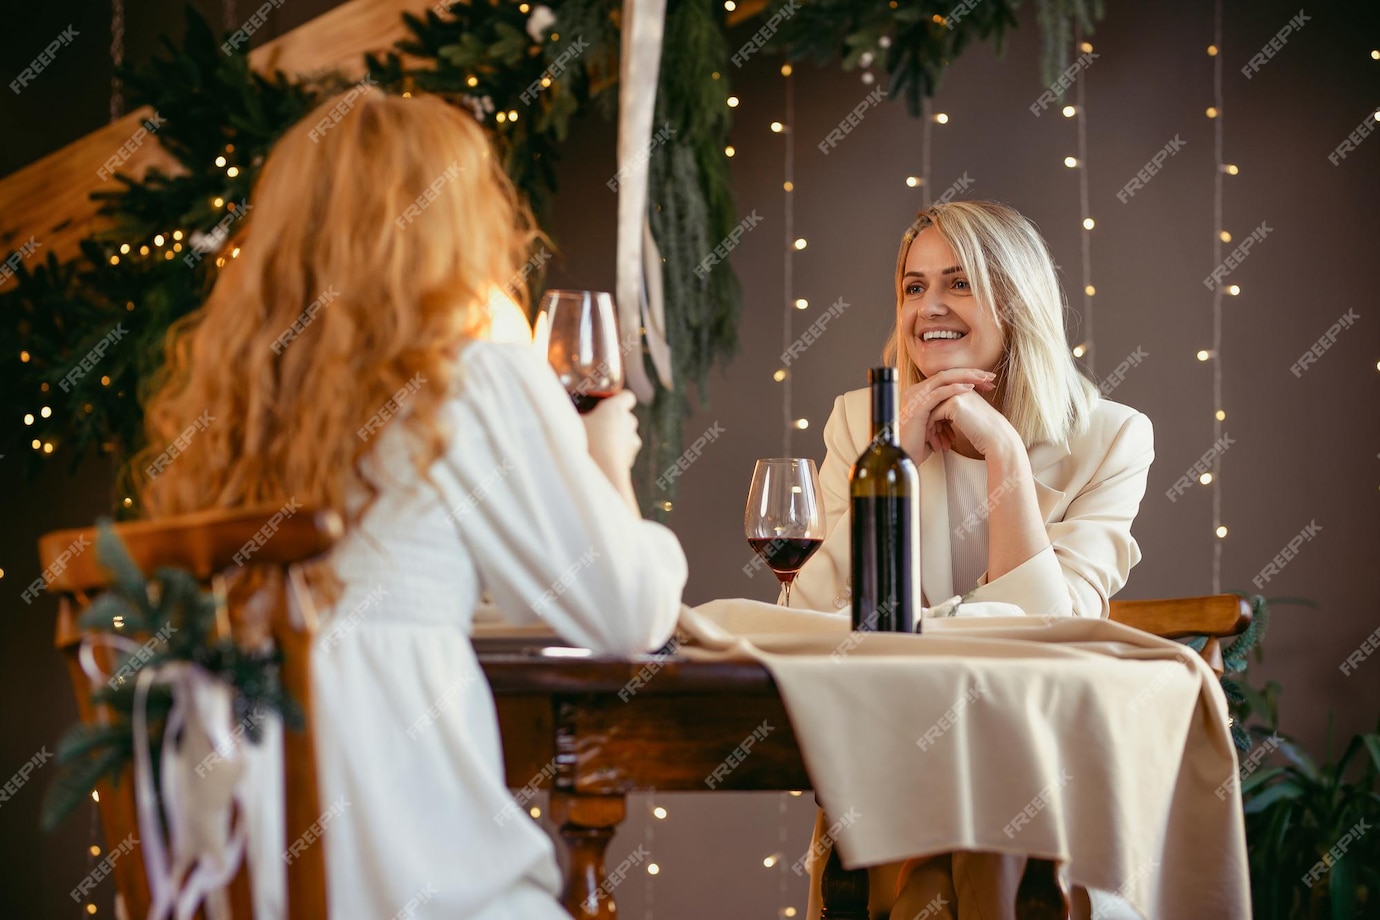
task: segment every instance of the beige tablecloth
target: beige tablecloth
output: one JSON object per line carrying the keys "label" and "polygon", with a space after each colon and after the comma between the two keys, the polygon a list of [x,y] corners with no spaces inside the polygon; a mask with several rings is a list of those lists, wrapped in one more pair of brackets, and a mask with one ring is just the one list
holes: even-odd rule
{"label": "beige tablecloth", "polygon": [[681,628],[693,640],[680,653],[696,658],[754,658],[771,670],[781,692],[818,799],[834,823],[836,845],[846,867],[855,868],[929,854],[965,850],[1030,854],[1064,863],[1073,884],[1117,893],[1148,918],[1249,918],[1250,908],[1244,826],[1235,776],[1237,764],[1220,683],[1198,655],[1185,647],[1109,621],[990,616],[1000,610],[970,611],[988,617],[924,620],[924,635],[851,633],[847,618],[743,600],[725,600],[683,609]]}

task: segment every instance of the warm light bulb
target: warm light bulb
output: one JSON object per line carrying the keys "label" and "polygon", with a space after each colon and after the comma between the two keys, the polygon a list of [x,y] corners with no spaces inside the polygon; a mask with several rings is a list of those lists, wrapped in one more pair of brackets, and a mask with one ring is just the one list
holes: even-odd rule
{"label": "warm light bulb", "polygon": [[796,907],[787,907],[782,910],[782,916],[789,918],[795,917],[797,913]]}
{"label": "warm light bulb", "polygon": [[1073,117],[1077,112],[1076,106],[1070,105],[1065,105],[1062,109],[1062,114],[1066,117]]}
{"label": "warm light bulb", "polygon": [[24,416],[24,423],[26,426],[30,426],[34,424],[35,418],[32,413],[26,413]]}
{"label": "warm light bulb", "polygon": [[1069,168],[1075,168],[1078,164],[1078,160],[1072,156],[1066,156],[1063,161],[1065,166]]}
{"label": "warm light bulb", "polygon": [[1230,175],[1237,175],[1239,172],[1239,167],[1234,164],[1228,164],[1224,166],[1224,171]]}
{"label": "warm light bulb", "polygon": [[19,356],[21,363],[28,363],[31,359],[30,353],[26,350],[20,350]]}
{"label": "warm light bulb", "polygon": [[804,298],[797,298],[794,303],[795,307],[800,310],[808,309],[808,300]]}
{"label": "warm light bulb", "polygon": [[673,507],[673,503],[670,501],[666,501],[661,503],[661,507],[663,511],[670,512]]}
{"label": "warm light bulb", "polygon": [[541,810],[538,806],[534,806],[529,809],[529,813],[533,819],[540,818],[541,814]]}
{"label": "warm light bulb", "polygon": [[730,158],[736,155],[736,149],[731,145],[725,147],[725,156]]}
{"label": "warm light bulb", "polygon": [[787,77],[791,76],[793,69],[791,64],[787,63],[783,64],[780,70],[782,76]]}
{"label": "warm light bulb", "polygon": [[942,125],[948,123],[950,117],[945,113],[941,112],[935,114],[934,117],[935,122]]}
{"label": "warm light bulb", "polygon": [[165,252],[165,260],[170,260],[174,258],[174,250],[169,250]]}
{"label": "warm light bulb", "polygon": [[239,247],[234,247],[231,252],[231,258],[237,258],[241,251]]}
{"label": "warm light bulb", "polygon": [[1085,293],[1087,296],[1091,296],[1095,295],[1096,291],[1095,286],[1090,284],[1085,287]]}
{"label": "warm light bulb", "polygon": [[1216,45],[1209,45],[1207,48],[1207,54],[1210,56],[1216,56],[1218,53],[1218,49]]}
{"label": "warm light bulb", "polygon": [[1224,230],[1219,233],[1219,237],[1222,242],[1227,243],[1231,242],[1232,238],[1231,234]]}
{"label": "warm light bulb", "polygon": [[732,0],[724,0],[724,9],[729,12],[735,11],[736,7],[736,3]]}
{"label": "warm light bulb", "polygon": [[139,252],[141,256],[147,256],[150,251],[149,247],[146,245],[141,245]]}
{"label": "warm light bulb", "polygon": [[100,381],[103,386],[109,386],[111,382],[111,378],[108,376],[102,376]]}
{"label": "warm light bulb", "polygon": [[47,406],[43,406],[40,411],[40,415],[44,418],[48,418],[52,416],[52,411],[51,407]]}
{"label": "warm light bulb", "polygon": [[467,77],[466,82],[467,86],[472,88],[477,86],[479,81],[478,81],[477,77],[470,75],[472,76]]}
{"label": "warm light bulb", "polygon": [[507,113],[501,111],[496,114],[496,121],[501,124],[506,123],[507,119]]}
{"label": "warm light bulb", "polygon": [[97,845],[91,845],[89,848],[89,852],[91,856],[95,857],[99,857],[101,853],[100,847]]}
{"label": "warm light bulb", "polygon": [[133,501],[131,497],[125,497],[122,502],[123,506],[127,508],[133,506]]}
{"label": "warm light bulb", "polygon": [[1206,110],[1206,116],[1211,119],[1212,118],[1216,118],[1218,114],[1218,109],[1214,106],[1209,106]]}
{"label": "warm light bulb", "polygon": [[232,166],[227,169],[227,176],[230,178],[234,178],[238,176],[239,172],[238,167]]}
{"label": "warm light bulb", "polygon": [[740,103],[739,97],[735,96],[729,96],[726,101],[728,106],[732,108],[738,107]]}
{"label": "warm light bulb", "polygon": [[128,254],[131,249],[130,245],[126,243],[121,245],[120,250],[120,254]]}
{"label": "warm light bulb", "polygon": [[774,121],[770,124],[770,128],[773,133],[780,133],[784,130],[784,126],[780,121]]}
{"label": "warm light bulb", "polygon": [[794,187],[793,182],[788,180],[783,182],[783,190],[787,192],[793,191]]}
{"label": "warm light bulb", "polygon": [[1072,349],[1072,353],[1075,358],[1081,358],[1086,353],[1087,349],[1084,344],[1079,344]]}
{"label": "warm light bulb", "polygon": [[1224,410],[1218,409],[1215,414],[1215,417],[1218,421],[1222,421],[1226,419],[1226,414]]}
{"label": "warm light bulb", "polygon": [[224,168],[227,163],[225,156],[217,156],[214,162],[215,166],[219,168]]}
{"label": "warm light bulb", "polygon": [[91,902],[86,905],[86,912],[90,915],[94,915],[97,911],[97,906]]}
{"label": "warm light bulb", "polygon": [[1224,526],[1218,526],[1215,531],[1217,538],[1226,538],[1228,531],[1228,527]]}
{"label": "warm light bulb", "polygon": [[54,445],[50,442],[44,442],[42,450],[44,454],[51,454],[54,449]]}
{"label": "warm light bulb", "polygon": [[1373,60],[1380,60],[1380,50],[1372,50],[1371,55]]}
{"label": "warm light bulb", "polygon": [[31,443],[31,447],[36,450],[40,449],[42,445],[41,441],[38,439],[34,439]]}
{"label": "warm light bulb", "polygon": [[1211,353],[1207,350],[1199,350],[1196,354],[1197,359],[1201,362],[1205,362],[1210,359]]}
{"label": "warm light bulb", "polygon": [[165,237],[161,234],[157,234],[153,241],[155,245],[160,247],[164,245],[165,241]]}
{"label": "warm light bulb", "polygon": [[773,381],[780,382],[785,380],[789,373],[784,369],[777,369],[773,375]]}
{"label": "warm light bulb", "polygon": [[1235,284],[1227,286],[1227,293],[1232,296],[1239,296],[1241,292],[1240,286]]}
{"label": "warm light bulb", "polygon": [[921,184],[921,178],[914,176],[908,176],[905,181],[907,186],[913,188]]}
{"label": "warm light bulb", "polygon": [[800,418],[794,421],[794,427],[801,430],[807,429],[809,425],[808,419]]}
{"label": "warm light bulb", "polygon": [[656,818],[664,820],[667,816],[667,811],[664,807],[658,806],[653,809],[653,814]]}
{"label": "warm light bulb", "polygon": [[213,198],[213,207],[220,208],[224,206],[224,199],[220,197]]}
{"label": "warm light bulb", "polygon": [[1093,50],[1093,45],[1089,42],[1081,42],[1080,50],[1085,53],[1091,53]]}
{"label": "warm light bulb", "polygon": [[807,241],[803,238],[797,238],[794,242],[794,248],[797,250],[803,250],[808,246]]}
{"label": "warm light bulb", "polygon": [[777,863],[777,858],[775,854],[767,856],[763,860],[763,865],[767,868],[771,868]]}
{"label": "warm light bulb", "polygon": [[660,871],[660,867],[657,863],[653,862],[647,865],[647,873],[650,875],[658,875]]}
{"label": "warm light bulb", "polygon": [[1199,478],[1199,482],[1203,485],[1207,485],[1211,483],[1213,479],[1212,473],[1203,473]]}
{"label": "warm light bulb", "polygon": [[1095,222],[1093,218],[1089,217],[1084,219],[1082,223],[1085,230],[1092,230],[1095,226]]}

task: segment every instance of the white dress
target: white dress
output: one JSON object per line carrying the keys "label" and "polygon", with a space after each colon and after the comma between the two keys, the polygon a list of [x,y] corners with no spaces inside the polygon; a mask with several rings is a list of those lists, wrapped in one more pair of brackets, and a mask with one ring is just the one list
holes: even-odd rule
{"label": "white dress", "polygon": [[321,807],[332,814],[324,833],[331,920],[387,920],[392,917],[533,920],[568,917],[555,900],[560,882],[551,842],[517,806],[505,786],[495,706],[468,637],[480,591],[487,591],[508,620],[518,623],[544,622],[576,644],[619,656],[656,649],[672,635],[687,571],[683,550],[669,529],[636,516],[588,455],[585,428],[553,373],[528,347],[476,341],[457,360],[457,386],[443,413],[453,439],[424,482],[406,455],[402,425],[391,424],[379,437],[373,466],[390,474],[373,508],[334,550],[332,560],[347,589],[325,618],[312,655]]}

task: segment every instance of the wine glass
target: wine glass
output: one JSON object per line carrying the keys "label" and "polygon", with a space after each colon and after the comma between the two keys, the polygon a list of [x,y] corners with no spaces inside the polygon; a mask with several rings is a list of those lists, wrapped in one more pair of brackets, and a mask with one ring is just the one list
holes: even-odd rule
{"label": "wine glass", "polygon": [[750,545],[774,572],[785,590],[785,604],[789,607],[791,586],[799,570],[820,546],[826,534],[823,499],[814,462],[810,459],[775,458],[757,460],[749,493],[745,515],[745,534]]}
{"label": "wine glass", "polygon": [[580,414],[589,412],[602,400],[621,390],[624,382],[622,358],[616,314],[611,294],[603,292],[552,289],[542,295],[540,307],[545,314],[547,358]]}

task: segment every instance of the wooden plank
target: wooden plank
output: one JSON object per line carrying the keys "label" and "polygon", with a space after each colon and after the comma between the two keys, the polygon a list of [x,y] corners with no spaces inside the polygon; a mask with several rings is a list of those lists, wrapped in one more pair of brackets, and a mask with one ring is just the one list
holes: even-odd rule
{"label": "wooden plank", "polygon": [[[0,180],[0,259],[32,238],[41,246],[31,260],[46,259],[51,252],[64,261],[78,254],[78,240],[109,224],[97,215],[91,192],[118,188],[112,179],[102,179],[98,172],[154,113],[144,106]],[[386,50],[406,35],[402,13],[424,14],[437,0],[351,0],[250,52],[249,59],[256,71],[279,69],[290,74],[310,74],[335,69],[352,78],[364,74],[364,54]],[[181,171],[175,159],[162,148],[154,135],[147,137],[118,169],[139,179],[152,167],[175,174]]]}

